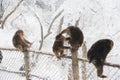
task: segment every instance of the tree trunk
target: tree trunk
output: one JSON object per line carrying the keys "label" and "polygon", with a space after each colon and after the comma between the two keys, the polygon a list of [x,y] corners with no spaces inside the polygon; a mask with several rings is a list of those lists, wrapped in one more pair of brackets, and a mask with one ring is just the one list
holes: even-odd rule
{"label": "tree trunk", "polygon": [[[81,67],[82,67],[81,71],[82,69],[82,78],[83,80],[87,80],[86,65],[86,62],[82,61]],[[82,46],[82,58],[87,58],[87,49],[85,41]]]}
{"label": "tree trunk", "polygon": [[29,75],[30,69],[29,56],[29,52],[24,52],[24,56],[25,68],[25,72],[26,80],[30,80],[30,73]]}
{"label": "tree trunk", "polygon": [[79,68],[78,59],[77,58],[78,54],[77,50],[73,50],[75,49],[71,50],[72,54],[72,65],[73,75],[73,79],[75,80],[79,80]]}

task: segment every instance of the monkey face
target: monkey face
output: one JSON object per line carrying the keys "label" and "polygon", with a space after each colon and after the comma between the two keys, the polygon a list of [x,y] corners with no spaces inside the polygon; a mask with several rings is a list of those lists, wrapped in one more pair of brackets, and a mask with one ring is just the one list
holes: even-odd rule
{"label": "monkey face", "polygon": [[64,42],[65,38],[62,34],[60,34],[56,36],[56,41]]}

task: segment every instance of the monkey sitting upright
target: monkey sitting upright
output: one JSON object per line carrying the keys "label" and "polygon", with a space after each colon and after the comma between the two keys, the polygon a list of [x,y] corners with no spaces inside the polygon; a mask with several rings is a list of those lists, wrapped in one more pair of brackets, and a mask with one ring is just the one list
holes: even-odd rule
{"label": "monkey sitting upright", "polygon": [[87,57],[90,63],[92,62],[97,69],[97,76],[103,78],[108,77],[104,75],[103,74],[103,66],[105,61],[108,54],[112,48],[114,43],[113,42],[112,40],[108,39],[103,39],[99,40],[93,44],[89,50],[88,49]]}
{"label": "monkey sitting upright", "polygon": [[15,48],[16,48],[23,52],[28,50],[26,49],[29,48],[31,45],[31,43],[24,38],[24,34],[22,30],[17,30],[13,37],[12,41]]}
{"label": "monkey sitting upright", "polygon": [[72,47],[72,49],[76,50],[82,45],[84,38],[82,31],[77,27],[73,26],[69,26],[68,28],[64,29],[61,33],[61,34],[66,33],[70,36],[69,43]]}
{"label": "monkey sitting upright", "polygon": [[56,57],[59,59],[62,59],[60,58],[64,56],[63,51],[64,53],[64,49],[71,49],[71,47],[64,46],[64,41],[69,40],[69,38],[65,38],[62,34],[58,34],[56,37],[56,38],[53,45],[53,52],[54,52]]}

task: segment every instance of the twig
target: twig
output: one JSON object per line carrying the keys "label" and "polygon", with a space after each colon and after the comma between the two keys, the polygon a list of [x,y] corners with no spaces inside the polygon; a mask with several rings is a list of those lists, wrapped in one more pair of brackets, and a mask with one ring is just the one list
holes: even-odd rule
{"label": "twig", "polygon": [[2,22],[2,20],[1,20],[5,11],[3,8],[3,0],[1,0],[0,3],[0,12],[1,10],[0,15],[0,25]]}
{"label": "twig", "polygon": [[29,10],[30,9],[37,19],[40,25],[41,35],[41,42],[40,40],[41,43],[39,49],[40,50],[41,50],[43,43],[44,38],[43,37],[43,27],[40,20],[39,16],[38,16],[36,12],[35,14],[35,12],[32,8],[28,6]]}
{"label": "twig", "polygon": [[24,0],[21,0],[13,10],[5,17],[1,25],[2,30],[4,27],[4,25],[6,21],[12,14],[13,13],[15,12],[20,5]]}
{"label": "twig", "polygon": [[112,63],[105,62],[104,65],[113,67],[120,68],[120,65],[116,64],[112,64]]}
{"label": "twig", "polygon": [[49,27],[48,32],[50,32],[52,26],[55,20],[61,15],[64,10],[63,10],[59,12],[53,19]]}
{"label": "twig", "polygon": [[[14,21],[15,21],[20,17],[24,18],[23,17],[22,12],[21,14],[20,14],[13,19],[11,23],[12,27],[14,23]],[[24,21],[25,23],[25,18]]]}
{"label": "twig", "polygon": [[60,33],[62,29],[62,25],[64,21],[64,16],[63,16],[60,21],[60,23],[58,27],[59,27],[57,33],[58,35]]}
{"label": "twig", "polygon": [[64,10],[61,11],[55,16],[50,24],[48,31],[48,32],[44,37],[44,39],[52,33],[51,31],[50,31],[55,20],[62,14]]}
{"label": "twig", "polygon": [[79,17],[75,24],[75,27],[78,27],[79,25],[80,17]]}
{"label": "twig", "polygon": [[0,7],[1,5],[1,10],[4,11],[3,6],[2,2],[3,4],[3,0],[1,0],[1,4]]}

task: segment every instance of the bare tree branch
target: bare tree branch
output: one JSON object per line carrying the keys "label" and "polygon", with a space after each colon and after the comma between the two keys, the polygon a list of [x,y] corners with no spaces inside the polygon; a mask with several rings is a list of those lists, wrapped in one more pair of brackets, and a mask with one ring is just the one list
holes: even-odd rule
{"label": "bare tree branch", "polygon": [[13,13],[15,12],[20,5],[24,0],[21,0],[13,10],[6,16],[2,22],[1,27],[3,30],[4,26],[4,25],[7,20],[12,14]]}
{"label": "bare tree branch", "polygon": [[79,17],[75,24],[75,27],[78,27],[79,25],[80,17]]}
{"label": "bare tree branch", "polygon": [[[32,8],[28,6],[28,7],[32,12],[37,19],[40,25],[41,37],[40,43],[41,43],[39,47],[39,50],[41,50],[43,45],[44,38],[43,37],[43,27],[40,20],[39,16],[38,16],[36,12],[35,14],[35,12]],[[36,62],[37,61],[39,54],[37,54],[36,58]]]}
{"label": "bare tree branch", "polygon": [[50,31],[55,20],[62,14],[64,10],[61,11],[55,16],[50,24],[48,31],[48,32],[44,37],[44,39],[52,33],[51,31]]}
{"label": "bare tree branch", "polygon": [[64,16],[63,16],[60,21],[60,25],[59,23],[57,34],[59,34],[60,33],[62,29],[62,25],[64,21]]}
{"label": "bare tree branch", "polygon": [[[87,80],[87,72],[86,74],[87,71],[86,66],[86,62],[82,62],[81,67],[82,67],[81,71],[82,69],[82,78],[83,80]],[[87,48],[85,40],[82,45],[82,58],[86,58],[87,54]]]}
{"label": "bare tree branch", "polygon": [[53,19],[49,27],[48,32],[50,32],[52,26],[55,20],[62,14],[64,10],[63,10],[59,12]]}
{"label": "bare tree branch", "polygon": [[26,80],[30,80],[30,63],[29,56],[29,52],[27,51],[28,52],[23,52],[24,56],[25,69],[25,72]]}
{"label": "bare tree branch", "polygon": [[26,23],[26,21],[23,15],[22,14],[21,12],[19,15],[14,18],[11,22],[11,25],[14,26],[14,21],[15,21],[20,17],[22,17],[23,18],[25,23]]}
{"label": "bare tree branch", "polygon": [[1,5],[1,10],[4,11],[3,6],[2,2],[3,4],[3,0],[1,0],[1,4],[0,7]]}
{"label": "bare tree branch", "polygon": [[1,22],[0,23],[2,22],[1,18],[2,18],[4,13],[3,4],[2,5],[3,1],[4,0],[1,0],[0,3],[0,18]]}
{"label": "bare tree branch", "polygon": [[29,10],[30,9],[37,19],[40,25],[41,35],[41,42],[40,40],[41,43],[39,49],[40,51],[43,45],[43,39],[44,41],[43,34],[43,27],[40,20],[39,16],[38,16],[36,12],[35,14],[35,12],[32,8],[28,6]]}

